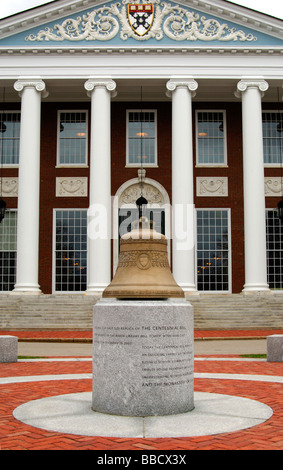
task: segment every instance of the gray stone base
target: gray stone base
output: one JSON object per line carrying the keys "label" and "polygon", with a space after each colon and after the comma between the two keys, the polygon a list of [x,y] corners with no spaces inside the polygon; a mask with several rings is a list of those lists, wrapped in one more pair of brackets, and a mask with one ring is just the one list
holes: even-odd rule
{"label": "gray stone base", "polygon": [[14,336],[6,335],[2,335],[4,336],[0,336],[0,363],[4,363],[17,362],[18,350],[18,338]]}
{"label": "gray stone base", "polygon": [[194,360],[193,345],[194,337],[193,308],[190,303],[185,300],[131,300],[103,299],[94,306],[93,323],[93,382],[92,409],[99,412],[124,416],[158,416],[169,415],[191,411],[194,407],[193,391],[193,370]]}
{"label": "gray stone base", "polygon": [[283,335],[276,335],[276,334],[267,337],[267,361],[270,362],[283,362]]}
{"label": "gray stone base", "polygon": [[118,416],[93,412],[91,408],[91,392],[53,396],[31,401],[21,405],[14,410],[13,415],[16,419],[28,425],[53,432],[73,434],[87,436],[97,436],[127,438],[168,438],[204,436],[238,431],[258,425],[269,419],[273,413],[272,409],[263,403],[242,397],[200,392],[195,392],[195,408],[191,412],[175,415],[148,417],[138,417]]}

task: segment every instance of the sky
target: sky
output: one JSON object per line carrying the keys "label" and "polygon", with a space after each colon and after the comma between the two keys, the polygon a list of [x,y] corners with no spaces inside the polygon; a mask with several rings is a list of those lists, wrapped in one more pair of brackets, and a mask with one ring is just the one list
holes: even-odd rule
{"label": "sky", "polygon": [[[283,20],[283,4],[282,0],[236,0],[231,3],[233,3],[241,5],[267,14],[278,18]],[[40,0],[0,0],[0,19],[14,14],[43,4],[49,3],[52,1]]]}

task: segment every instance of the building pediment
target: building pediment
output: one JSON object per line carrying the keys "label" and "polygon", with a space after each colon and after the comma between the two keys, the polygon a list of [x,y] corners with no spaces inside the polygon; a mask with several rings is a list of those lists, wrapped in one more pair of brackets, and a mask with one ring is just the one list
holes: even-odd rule
{"label": "building pediment", "polygon": [[[103,3],[99,2],[84,2],[78,1],[68,2],[68,9],[64,8],[66,0],[59,1],[49,4],[39,10],[26,12],[3,20],[0,29],[0,47],[18,47],[33,48],[59,47],[72,48],[77,46],[94,47],[131,47],[135,46],[164,47],[186,47],[206,46],[217,47],[232,46],[238,48],[247,47],[283,46],[283,31],[281,22],[270,17],[256,13],[219,0],[214,2],[190,1],[179,2],[156,0],[124,0],[120,2],[112,1]],[[78,10],[79,6],[87,4],[87,8]],[[248,13],[246,18],[243,14],[243,10]],[[14,18],[13,25],[10,18]]]}

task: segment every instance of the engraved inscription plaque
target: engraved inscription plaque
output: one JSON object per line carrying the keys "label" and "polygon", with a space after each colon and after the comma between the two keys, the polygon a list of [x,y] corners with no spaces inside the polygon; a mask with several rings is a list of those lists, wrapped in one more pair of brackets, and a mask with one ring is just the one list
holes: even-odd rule
{"label": "engraved inscription plaque", "polygon": [[114,299],[105,300],[99,302],[94,308],[93,347],[93,409],[97,411],[130,416],[141,416],[175,414],[188,411],[193,409],[193,308],[186,300],[138,301],[125,301]]}

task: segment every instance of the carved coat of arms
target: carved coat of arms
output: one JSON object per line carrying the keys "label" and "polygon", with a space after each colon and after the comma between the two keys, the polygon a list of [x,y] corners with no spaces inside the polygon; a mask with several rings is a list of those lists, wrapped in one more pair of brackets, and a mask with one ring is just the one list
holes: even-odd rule
{"label": "carved coat of arms", "polygon": [[128,19],[131,26],[136,33],[140,36],[144,36],[149,30],[152,24],[154,17],[154,4],[128,4]]}

